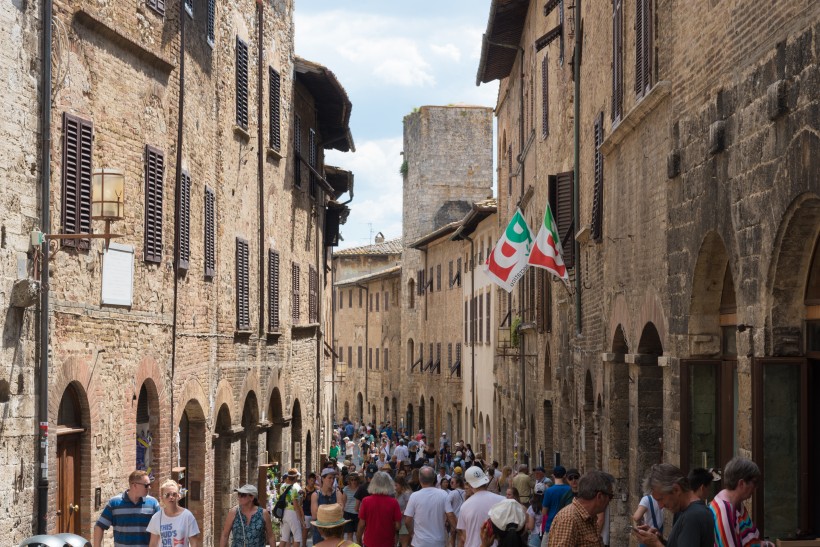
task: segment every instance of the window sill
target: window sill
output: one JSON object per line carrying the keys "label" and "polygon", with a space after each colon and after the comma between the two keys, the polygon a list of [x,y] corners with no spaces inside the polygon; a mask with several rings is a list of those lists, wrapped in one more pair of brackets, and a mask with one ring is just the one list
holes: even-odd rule
{"label": "window sill", "polygon": [[280,331],[268,331],[266,334],[267,339],[270,341],[275,341],[279,339],[281,337],[283,333]]}
{"label": "window sill", "polygon": [[238,329],[234,331],[234,338],[237,339],[244,339],[248,338],[252,335],[253,331],[249,330]]}
{"label": "window sill", "polygon": [[266,149],[267,155],[268,158],[278,162],[279,161],[281,160],[283,156],[282,156],[280,152],[275,149],[271,147],[267,147]]}
{"label": "window sill", "polygon": [[251,140],[250,139],[250,134],[247,129],[240,126],[236,124],[234,124],[234,129],[233,127],[234,134],[242,138],[247,141]]}
{"label": "window sill", "polygon": [[292,331],[299,332],[304,332],[314,330],[318,330],[320,323],[308,323],[310,324],[293,325],[291,328]]}
{"label": "window sill", "polygon": [[612,129],[610,133],[600,146],[600,150],[602,154],[607,155],[611,152],[633,132],[648,115],[652,112],[669,96],[672,84],[668,81],[659,81],[655,85]]}

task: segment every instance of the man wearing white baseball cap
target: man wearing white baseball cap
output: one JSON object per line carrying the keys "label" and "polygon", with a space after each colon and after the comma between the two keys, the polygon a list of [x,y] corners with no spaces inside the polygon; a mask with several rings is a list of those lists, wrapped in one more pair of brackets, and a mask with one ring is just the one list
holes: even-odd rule
{"label": "man wearing white baseball cap", "polygon": [[491,508],[499,502],[504,500],[504,497],[487,490],[489,479],[480,467],[472,466],[466,470],[464,476],[468,497],[461,506],[457,526],[459,540],[458,547],[481,547],[481,526],[486,522]]}

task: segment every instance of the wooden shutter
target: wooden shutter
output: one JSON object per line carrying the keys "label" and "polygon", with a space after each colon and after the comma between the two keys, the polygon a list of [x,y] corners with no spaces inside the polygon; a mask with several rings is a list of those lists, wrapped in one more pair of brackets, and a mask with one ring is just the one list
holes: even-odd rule
{"label": "wooden shutter", "polygon": [[469,319],[469,305],[467,299],[464,302],[464,337],[465,343],[469,344],[469,333],[468,329]]}
{"label": "wooden shutter", "polygon": [[[63,113],[62,188],[62,210],[61,215],[62,233],[68,234],[91,233],[91,190],[92,168],[93,122]],[[80,249],[90,249],[90,239],[65,239],[61,241],[63,247],[74,247]]]}
{"label": "wooden shutter", "polygon": [[600,147],[603,141],[603,111],[595,118],[594,127],[594,186],[591,229],[591,236],[593,240],[600,241],[602,236],[603,183],[603,156],[600,150]]}
{"label": "wooden shutter", "polygon": [[508,146],[507,154],[508,172],[507,171],[508,178],[508,195],[512,195],[512,166],[513,162],[512,155],[512,146],[511,142]]}
{"label": "wooden shutter", "polygon": [[379,371],[380,365],[380,352],[379,348],[375,348],[375,369]]}
{"label": "wooden shutter", "polygon": [[247,129],[248,123],[248,45],[241,39],[237,35],[236,42],[236,65],[235,69],[236,73],[236,124],[242,128]]}
{"label": "wooden shutter", "polygon": [[[317,158],[316,135],[315,129],[311,128],[309,130],[309,144],[308,157],[309,165],[315,169],[317,165]],[[312,198],[317,198],[317,181],[313,171],[309,171],[309,193]]]}
{"label": "wooden shutter", "polygon": [[546,55],[542,58],[541,69],[541,75],[542,117],[542,138],[546,138],[549,134],[548,112],[548,56]]}
{"label": "wooden shutter", "polygon": [[163,217],[164,169],[164,154],[158,149],[146,144],[145,153],[145,217],[144,240],[144,261],[157,263],[161,262],[163,243],[162,239]]}
{"label": "wooden shutter", "polygon": [[457,279],[457,286],[460,287],[461,285],[461,279],[462,263],[461,258],[458,258],[457,261],[456,271]]}
{"label": "wooden shutter", "polygon": [[538,324],[539,332],[549,332],[551,329],[551,289],[549,281],[549,275],[544,269],[538,269],[538,296],[539,300],[538,309]]}
{"label": "wooden shutter", "polygon": [[351,289],[349,290],[348,307],[352,309],[353,307],[353,289]]}
{"label": "wooden shutter", "polygon": [[347,357],[348,357],[347,364],[348,362],[348,367],[352,367],[353,362],[352,359],[352,346],[349,346],[348,348],[348,352]]}
{"label": "wooden shutter", "polygon": [[441,266],[440,264],[436,266],[436,285],[437,285],[436,289],[437,291],[441,291]]}
{"label": "wooden shutter", "polygon": [[613,0],[613,32],[612,55],[612,120],[617,121],[621,119],[623,115],[623,6],[623,0]]}
{"label": "wooden shutter", "polygon": [[237,330],[244,331],[250,329],[249,305],[249,245],[247,240],[237,237],[236,240],[236,322]]}
{"label": "wooden shutter", "polygon": [[215,194],[212,188],[206,186],[205,190],[204,217],[204,276],[212,279],[215,275]]}
{"label": "wooden shutter", "polygon": [[146,5],[161,15],[165,15],[165,0],[147,0]]}
{"label": "wooden shutter", "polygon": [[387,371],[389,367],[388,362],[389,364],[388,357],[389,357],[388,348],[384,348],[383,353],[383,369]]}
{"label": "wooden shutter", "polygon": [[215,44],[215,10],[216,0],[208,0],[207,19],[207,40],[209,44],[213,47]]}
{"label": "wooden shutter", "polygon": [[301,149],[301,117],[295,114],[294,119],[294,186],[300,189],[302,184],[301,177],[301,162],[300,158],[302,150]]}
{"label": "wooden shutter", "polygon": [[292,319],[294,324],[298,323],[300,319],[300,268],[298,264],[294,263],[293,262],[292,267]]}
{"label": "wooden shutter", "polygon": [[270,332],[278,332],[280,328],[280,254],[276,251],[270,248],[268,259],[268,321]]}
{"label": "wooden shutter", "polygon": [[574,268],[574,241],[573,202],[573,172],[569,171],[549,177],[550,203],[555,219],[563,252],[564,262],[567,268]]}
{"label": "wooden shutter", "polygon": [[635,24],[636,46],[636,73],[635,88],[637,96],[641,98],[650,87],[652,79],[652,55],[653,45],[652,4],[652,0],[636,0],[636,17]]}
{"label": "wooden shutter", "polygon": [[281,106],[281,78],[279,72],[271,67],[269,69],[269,108],[270,124],[269,133],[270,147],[278,151],[281,149],[281,116],[280,112]]}
{"label": "wooden shutter", "polygon": [[316,269],[312,265],[309,268],[309,323],[318,323],[318,274]]}
{"label": "wooden shutter", "polygon": [[357,364],[358,368],[362,368],[362,346],[358,346]]}
{"label": "wooden shutter", "polygon": [[[485,323],[486,331],[485,342],[489,344],[491,341],[491,294],[492,293],[488,292],[485,297],[486,317],[486,325]],[[539,269],[540,272],[544,270]]]}
{"label": "wooden shutter", "polygon": [[368,368],[371,369],[373,368],[373,348],[368,348]]}
{"label": "wooden shutter", "polygon": [[375,293],[375,310],[378,312],[380,309],[380,293],[376,292],[378,293]]}
{"label": "wooden shutter", "polygon": [[190,261],[190,220],[191,180],[190,174],[184,170],[180,174],[177,218],[178,224],[176,236],[177,269],[182,270],[188,270]]}
{"label": "wooden shutter", "polygon": [[484,297],[483,293],[478,296],[477,324],[477,339],[478,343],[483,343],[483,320],[484,316],[483,311],[484,301]]}

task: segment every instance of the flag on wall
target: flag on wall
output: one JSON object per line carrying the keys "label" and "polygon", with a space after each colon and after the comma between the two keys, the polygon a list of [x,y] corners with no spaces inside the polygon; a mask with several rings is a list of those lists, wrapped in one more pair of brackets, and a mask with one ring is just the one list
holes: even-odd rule
{"label": "flag on wall", "polygon": [[562,249],[560,239],[555,221],[553,217],[549,203],[547,203],[543,222],[536,237],[534,246],[528,258],[528,264],[534,266],[543,268],[553,274],[565,283],[568,283],[568,277],[567,270],[562,257]]}
{"label": "flag on wall", "polygon": [[512,292],[513,287],[523,275],[528,265],[528,259],[533,240],[531,232],[520,210],[516,208],[516,211],[507,227],[488,257],[485,266],[485,272],[492,281],[508,292]]}

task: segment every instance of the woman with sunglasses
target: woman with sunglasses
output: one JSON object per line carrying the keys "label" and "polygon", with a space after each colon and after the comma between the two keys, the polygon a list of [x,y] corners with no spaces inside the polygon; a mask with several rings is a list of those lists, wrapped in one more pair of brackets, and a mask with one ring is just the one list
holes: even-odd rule
{"label": "woman with sunglasses", "polygon": [[179,506],[180,494],[179,486],[174,480],[166,480],[160,487],[161,510],[153,515],[146,530],[151,534],[149,547],[200,547],[202,543],[200,531],[194,516],[189,510]]}
{"label": "woman with sunglasses", "polygon": [[257,488],[250,484],[246,484],[234,490],[238,495],[238,505],[230,510],[224,522],[219,543],[220,547],[228,547],[228,539],[230,534],[231,538],[230,547],[264,547],[268,545],[275,545],[275,540],[273,532],[270,513],[266,510],[259,506]]}

